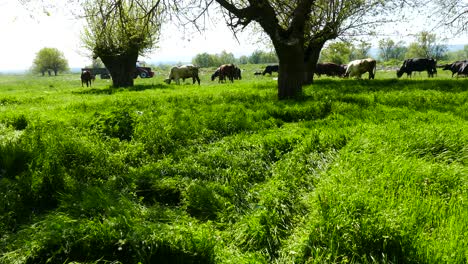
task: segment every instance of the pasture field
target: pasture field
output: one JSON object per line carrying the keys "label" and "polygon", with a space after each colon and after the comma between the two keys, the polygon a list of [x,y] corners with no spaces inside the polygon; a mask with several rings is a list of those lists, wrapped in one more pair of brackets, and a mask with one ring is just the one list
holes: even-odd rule
{"label": "pasture field", "polygon": [[110,81],[97,79],[91,88],[82,87],[77,74],[49,77],[0,75],[0,263],[387,263],[468,263],[468,78],[451,79],[449,73],[440,71],[437,78],[428,79],[424,73],[411,79],[395,79],[395,72],[377,72],[375,81],[319,77],[313,85],[304,87],[304,94],[300,100],[278,101],[275,77],[252,76],[261,66],[251,66],[243,72],[243,80],[222,84],[208,80],[213,69],[202,69],[201,84],[167,85],[162,81],[168,73],[159,71],[154,79],[135,79],[136,87],[115,89],[109,87]]}

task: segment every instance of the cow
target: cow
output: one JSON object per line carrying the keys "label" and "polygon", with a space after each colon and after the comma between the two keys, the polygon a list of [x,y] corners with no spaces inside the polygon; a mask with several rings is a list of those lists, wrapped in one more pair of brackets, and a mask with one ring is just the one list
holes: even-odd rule
{"label": "cow", "polygon": [[179,79],[183,79],[184,82],[186,78],[192,78],[193,82],[193,84],[197,81],[200,86],[200,79],[198,75],[199,71],[198,67],[195,66],[191,64],[187,64],[189,65],[184,65],[177,67],[172,67],[168,78],[164,80],[165,83],[170,84],[173,79],[177,83],[175,84],[180,84],[180,83]]}
{"label": "cow", "polygon": [[361,79],[361,75],[367,72],[369,73],[369,79],[373,79],[375,78],[376,66],[376,60],[375,60],[371,58],[368,58],[364,59],[351,61],[346,67],[346,70],[344,76],[345,77],[351,77],[355,76],[360,79]]}
{"label": "cow", "polygon": [[468,61],[464,61],[457,73],[457,78],[461,75],[466,76],[464,77],[468,76]]}
{"label": "cow", "polygon": [[436,62],[437,61],[432,58],[414,58],[410,59],[406,59],[403,63],[403,64],[399,70],[397,70],[397,77],[400,78],[405,72],[407,75],[407,77],[411,77],[413,71],[421,72],[422,71],[427,71],[428,73],[428,77],[434,77],[434,73],[437,74],[436,66]]}
{"label": "cow", "polygon": [[278,72],[279,68],[279,65],[268,65],[262,73],[262,75],[264,75],[268,73],[268,74],[272,75],[272,72]]}
{"label": "cow", "polygon": [[443,66],[442,70],[450,70],[452,73],[452,79],[454,75],[457,74],[457,76],[461,74],[460,71],[462,68],[464,64],[468,63],[468,60],[463,60],[465,61],[456,61],[450,64],[443,65],[442,68]]}
{"label": "cow", "polygon": [[255,73],[254,71],[254,75],[262,75],[262,72],[260,72],[256,71]]}
{"label": "cow", "polygon": [[234,78],[234,79],[239,80],[243,79],[242,78],[241,73],[241,69],[237,67],[235,67]]}
{"label": "cow", "polygon": [[333,63],[317,63],[315,71],[315,74],[319,77],[323,74],[327,75],[328,76],[342,76],[345,74],[346,70],[346,65],[340,65]]}
{"label": "cow", "polygon": [[84,70],[86,71],[82,71],[81,75],[81,79],[82,87],[84,87],[84,83],[86,83],[86,86],[89,87],[91,86],[92,81],[94,78],[90,71]]}
{"label": "cow", "polygon": [[241,79],[240,70],[241,69],[237,68],[234,64],[225,64],[223,65],[222,65],[212,74],[211,79],[213,81],[218,77],[219,77],[219,81],[217,82],[224,82],[227,77],[232,83],[236,77]]}

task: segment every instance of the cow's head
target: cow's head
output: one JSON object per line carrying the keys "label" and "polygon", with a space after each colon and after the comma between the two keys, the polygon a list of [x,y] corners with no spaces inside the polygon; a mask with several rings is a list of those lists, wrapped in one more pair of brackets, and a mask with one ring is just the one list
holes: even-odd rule
{"label": "cow's head", "polygon": [[443,70],[451,70],[452,68],[452,64],[447,64],[443,65],[442,71]]}
{"label": "cow's head", "polygon": [[404,70],[400,69],[399,71],[398,69],[396,73],[398,78],[399,78],[404,74]]}
{"label": "cow's head", "polygon": [[172,79],[166,79],[163,81],[167,84],[170,84],[171,80]]}

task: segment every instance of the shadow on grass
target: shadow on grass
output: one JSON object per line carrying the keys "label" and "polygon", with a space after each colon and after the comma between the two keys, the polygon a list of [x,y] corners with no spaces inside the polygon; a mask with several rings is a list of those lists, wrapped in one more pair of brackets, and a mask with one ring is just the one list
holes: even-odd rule
{"label": "shadow on grass", "polygon": [[89,89],[85,88],[85,90],[74,92],[71,93],[78,94],[94,94],[98,95],[103,94],[112,94],[121,92],[136,91],[142,91],[152,89],[170,89],[171,87],[167,85],[163,84],[154,84],[150,85],[136,85],[132,87],[123,87],[119,88],[109,87],[101,89],[102,88],[93,88]]}

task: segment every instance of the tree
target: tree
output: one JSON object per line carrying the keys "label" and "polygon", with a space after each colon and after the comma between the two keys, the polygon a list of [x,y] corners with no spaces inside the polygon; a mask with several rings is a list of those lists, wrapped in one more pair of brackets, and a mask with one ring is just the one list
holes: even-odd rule
{"label": "tree", "polygon": [[[266,35],[270,38],[279,60],[278,95],[280,99],[295,97],[302,94],[302,85],[312,83],[316,64],[321,50],[326,41],[336,38],[346,32],[350,34],[359,33],[364,27],[368,28],[386,20],[386,16],[375,19],[376,14],[382,14],[387,10],[394,10],[395,6],[390,9],[388,7],[399,0],[390,1],[374,0],[363,1],[359,0],[297,0],[293,1],[275,0],[240,1],[230,0],[215,0],[222,8],[227,23],[234,32],[247,26],[253,22],[258,23]],[[201,11],[205,12],[207,8],[203,7]],[[212,1],[205,1],[209,5]]]}
{"label": "tree", "polygon": [[249,63],[253,64],[268,63],[277,63],[278,61],[278,59],[275,53],[273,52],[267,52],[260,50],[255,50],[249,57]]}
{"label": "tree", "polygon": [[162,15],[164,11],[164,2],[156,0],[86,0],[83,6],[86,20],[88,25],[84,30],[82,38],[86,48],[92,52],[94,58],[100,58],[111,74],[114,87],[126,87],[134,85],[133,79],[133,75],[138,57],[153,48],[158,40],[159,32],[162,21]]}
{"label": "tree", "polygon": [[344,64],[348,63],[350,59],[351,51],[350,45],[349,43],[341,42],[336,42],[332,43],[322,50],[320,60],[324,62],[332,62],[338,64]]}
{"label": "tree", "polygon": [[447,49],[447,45],[437,44],[437,38],[436,34],[430,33],[426,31],[422,31],[416,35],[416,42],[410,43],[408,50],[406,53],[407,58],[419,57],[428,58],[434,58],[438,60],[443,59],[446,55]]}
{"label": "tree", "polygon": [[356,47],[356,45],[352,45],[351,48],[351,52],[349,58],[349,60],[364,59],[369,57],[369,51],[371,47],[371,44],[367,42],[363,41],[360,41]]}
{"label": "tree", "polygon": [[44,76],[46,71],[47,71],[50,77],[52,70],[57,77],[58,72],[69,71],[68,62],[62,52],[55,48],[46,48],[48,47],[42,49],[36,54],[36,58],[34,59],[32,68],[33,72],[40,73]]}
{"label": "tree", "polygon": [[[431,17],[435,17],[438,18],[437,24],[451,29],[454,34],[466,34],[468,27],[468,2],[465,0],[433,0],[434,9],[430,5],[428,9],[432,11]],[[428,7],[426,1],[423,1],[423,6]]]}
{"label": "tree", "polygon": [[402,41],[400,41],[396,43],[391,39],[389,38],[385,38],[387,39],[383,39],[379,40],[378,46],[379,52],[378,51],[379,56],[383,61],[398,60],[404,60],[404,56],[407,50]]}
{"label": "tree", "polygon": [[217,56],[219,59],[220,64],[224,64],[235,63],[236,61],[235,57],[234,57],[233,53],[229,53],[224,50],[219,54]]}
{"label": "tree", "polygon": [[205,53],[198,54],[192,59],[192,63],[198,66],[203,67],[213,67],[217,65],[217,60],[214,56],[209,54],[205,52]]}
{"label": "tree", "polygon": [[248,56],[243,55],[239,57],[238,62],[240,64],[246,64],[250,61],[249,60]]}

